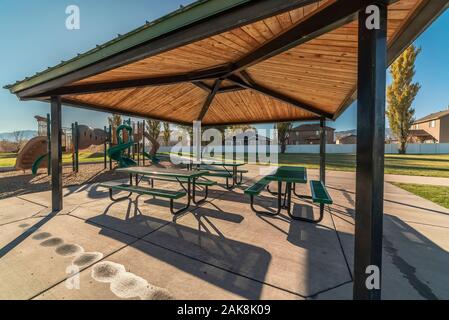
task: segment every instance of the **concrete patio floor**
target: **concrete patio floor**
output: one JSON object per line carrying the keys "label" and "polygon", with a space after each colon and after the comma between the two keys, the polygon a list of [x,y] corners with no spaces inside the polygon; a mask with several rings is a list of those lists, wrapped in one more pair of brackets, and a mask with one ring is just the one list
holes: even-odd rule
{"label": "concrete patio floor", "polygon": [[[65,209],[56,215],[51,215],[48,206],[51,193],[45,192],[0,200],[0,299],[220,299],[352,299],[355,182],[352,174],[328,172],[328,187],[335,204],[327,208],[323,222],[317,225],[290,220],[285,213],[276,218],[254,215],[249,207],[249,200],[243,193],[244,186],[229,192],[220,186],[212,188],[209,201],[180,218],[174,224],[166,201],[143,197],[134,197],[130,200],[112,204],[106,191],[94,185],[65,189]],[[449,279],[447,273],[449,262],[449,210],[390,185],[386,183],[384,249],[383,299],[449,299]],[[310,203],[294,199],[295,212],[306,215],[317,214],[319,209]],[[264,192],[258,203],[265,208],[274,206],[275,198]],[[259,174],[259,167],[249,165],[248,184]],[[159,183],[158,187],[169,188],[178,186],[168,183]],[[302,193],[309,193],[308,184],[300,187]],[[309,178],[315,179],[316,171],[310,171]]]}

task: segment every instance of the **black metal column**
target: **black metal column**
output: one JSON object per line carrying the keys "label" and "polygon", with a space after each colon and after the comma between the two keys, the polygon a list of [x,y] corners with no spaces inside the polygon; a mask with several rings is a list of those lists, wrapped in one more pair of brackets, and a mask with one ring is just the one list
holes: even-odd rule
{"label": "black metal column", "polygon": [[354,273],[354,299],[361,300],[377,300],[381,298],[381,289],[367,286],[367,282],[373,275],[372,268],[378,268],[379,284],[381,280],[383,221],[384,166],[386,78],[387,60],[387,6],[382,0],[374,3],[379,10],[379,28],[368,28],[367,19],[372,19],[374,12],[367,13],[363,8],[359,14],[358,82],[357,157],[355,238]]}
{"label": "black metal column", "polygon": [[327,141],[326,130],[326,121],[323,117],[320,121],[320,179],[323,183],[324,185],[326,182],[326,145]]}
{"label": "black metal column", "polygon": [[61,135],[62,131],[61,126],[61,101],[60,97],[56,96],[51,98],[51,165],[52,197],[52,208],[53,212],[57,212],[63,210],[62,174],[62,150]]}

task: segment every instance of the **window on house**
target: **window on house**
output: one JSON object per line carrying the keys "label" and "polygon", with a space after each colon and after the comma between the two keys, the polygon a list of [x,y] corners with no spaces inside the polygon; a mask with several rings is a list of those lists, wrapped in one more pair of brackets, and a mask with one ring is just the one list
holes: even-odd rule
{"label": "window on house", "polygon": [[436,126],[436,120],[434,120],[430,122],[430,128],[435,128]]}

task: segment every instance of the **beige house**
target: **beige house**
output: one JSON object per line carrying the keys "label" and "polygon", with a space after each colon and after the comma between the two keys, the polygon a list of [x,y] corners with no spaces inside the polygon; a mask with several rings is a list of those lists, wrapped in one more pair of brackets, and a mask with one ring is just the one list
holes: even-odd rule
{"label": "beige house", "polygon": [[449,107],[448,110],[432,114],[418,120],[414,123],[410,132],[410,137],[409,139],[411,143],[449,143]]}

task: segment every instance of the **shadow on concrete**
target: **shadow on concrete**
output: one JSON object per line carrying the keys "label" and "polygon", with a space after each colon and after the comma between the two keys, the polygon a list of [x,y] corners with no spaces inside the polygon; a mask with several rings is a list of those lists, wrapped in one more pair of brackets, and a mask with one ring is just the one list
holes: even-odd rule
{"label": "shadow on concrete", "polygon": [[[447,276],[447,272],[449,264],[449,253],[434,242],[396,216],[386,215],[384,219],[385,230],[383,239],[384,253],[391,258],[392,263],[400,273],[402,277],[401,281],[407,281],[414,290],[423,298],[429,300],[436,300],[440,298],[448,299],[449,294],[443,297],[437,295],[449,292],[449,279]],[[391,279],[389,274],[384,272],[383,277],[385,280],[383,290],[391,290],[394,292],[395,288],[388,287],[388,283]],[[438,293],[432,287],[440,289]],[[389,293],[386,293],[387,298]]]}
{"label": "shadow on concrete", "polygon": [[[104,214],[90,219],[85,222],[101,227],[100,234],[122,241],[115,231],[121,232],[132,227],[145,236],[138,238],[141,240],[153,232],[158,231],[158,239],[157,243],[150,240],[143,240],[155,246],[168,250],[174,254],[161,254],[162,250],[152,250],[153,246],[143,246],[137,241],[129,245],[144,253],[159,260],[163,261],[198,278],[213,284],[219,287],[248,299],[257,299],[261,297],[263,283],[238,274],[237,270],[246,270],[245,273],[254,274],[257,279],[264,279],[271,260],[271,254],[263,248],[225,238],[218,229],[205,224],[202,220],[208,220],[208,217],[217,216],[218,212],[223,215],[222,211],[211,209],[202,218],[197,218],[198,224],[198,229],[188,227],[168,222],[164,220],[141,214],[139,209],[135,208],[134,212],[130,212],[125,220],[113,217],[107,215],[108,207]],[[176,259],[177,255],[201,262],[217,268],[217,275],[210,272],[204,272],[191,264],[185,263],[185,259]],[[237,223],[243,220],[238,215],[229,214],[219,217],[229,221]],[[218,266],[217,261],[227,261],[227,266]],[[196,255],[187,254],[192,249],[196,251]],[[218,272],[218,269],[226,271],[224,278],[222,271]],[[175,246],[176,250],[170,249]],[[213,234],[211,228],[217,235]],[[200,259],[195,257],[199,255]]]}
{"label": "shadow on concrete", "polygon": [[2,248],[0,250],[0,259],[14,249],[34,233],[58,214],[57,212],[53,212],[48,215],[32,226],[27,229],[26,231],[6,245]]}

